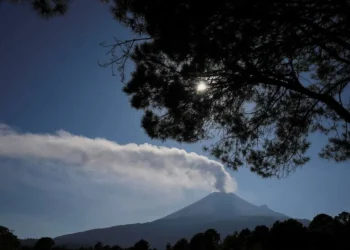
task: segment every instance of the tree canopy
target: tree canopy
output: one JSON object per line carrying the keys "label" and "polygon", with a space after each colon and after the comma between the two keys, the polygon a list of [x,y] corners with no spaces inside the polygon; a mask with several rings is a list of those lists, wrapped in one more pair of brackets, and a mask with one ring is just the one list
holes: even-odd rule
{"label": "tree canopy", "polygon": [[[46,19],[49,19],[58,16],[64,16],[67,12],[71,3],[75,1],[76,0],[0,0],[0,4],[1,2],[20,3],[29,4],[40,16]],[[103,3],[107,3],[110,1],[108,0],[98,0]]]}
{"label": "tree canopy", "polygon": [[18,249],[20,245],[20,241],[18,239],[9,229],[5,227],[0,225],[0,249],[3,250],[16,250]]}
{"label": "tree canopy", "polygon": [[[215,1],[179,0],[113,0],[111,8],[114,17],[135,34],[135,38],[109,45],[111,60],[101,65],[119,69],[123,81],[126,61],[130,58],[135,66],[132,76],[127,79],[124,90],[129,96],[133,107],[144,111],[142,126],[150,137],[163,140],[172,139],[180,142],[193,143],[201,141],[212,141],[203,148],[233,170],[244,165],[263,177],[285,176],[310,160],[306,152],[310,146],[310,134],[315,133],[324,135],[329,141],[320,151],[319,155],[323,158],[338,162],[350,161],[350,92],[349,88],[350,74],[350,4],[348,0],[268,1],[251,0],[241,1],[219,0]],[[67,12],[69,0],[28,0],[42,16],[47,17]]]}
{"label": "tree canopy", "polygon": [[43,237],[37,241],[34,247],[35,250],[51,250],[55,244],[54,240],[52,238],[48,237]]}
{"label": "tree canopy", "polygon": [[65,15],[68,9],[69,2],[72,0],[0,0],[0,4],[3,1],[5,2],[18,3],[30,4],[32,7],[41,17],[46,18],[50,18],[56,16],[60,16]]}
{"label": "tree canopy", "polygon": [[161,1],[115,0],[112,10],[114,17],[139,37],[126,41],[118,41],[110,47],[111,61],[103,65],[115,67],[123,72],[126,60],[130,58],[136,67],[123,89],[130,97],[133,108],[144,110],[142,126],[150,137],[163,140],[171,139],[188,143],[209,140],[214,142],[204,148],[233,170],[244,165],[263,177],[285,176],[308,161],[307,150],[310,145],[310,134],[316,132],[324,134],[329,141],[320,152],[321,157],[339,162],[350,160],[350,93],[349,89],[350,73],[350,4],[347,0],[333,1],[329,0],[315,1],[260,1],[256,0],[240,1],[220,0],[216,1],[178,0]]}

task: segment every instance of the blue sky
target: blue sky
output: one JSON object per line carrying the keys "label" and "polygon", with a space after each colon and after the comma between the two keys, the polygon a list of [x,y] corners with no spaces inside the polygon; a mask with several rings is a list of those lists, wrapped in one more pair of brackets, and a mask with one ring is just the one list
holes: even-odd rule
{"label": "blue sky", "polygon": [[[45,151],[48,138],[63,139],[57,163],[13,155],[0,157],[0,224],[8,227],[21,237],[57,236],[65,233],[129,223],[149,221],[163,216],[197,200],[211,191],[201,185],[204,175],[195,176],[196,185],[190,187],[188,182],[175,187],[159,179],[145,180],[130,173],[126,182],[121,168],[103,178],[105,171],[113,171],[100,166],[99,172],[88,172],[76,167],[75,163],[63,149],[75,140],[86,140],[83,154],[98,146],[120,150],[131,150],[124,144],[133,143],[140,145],[146,143],[160,146],[175,147],[204,156],[201,144],[190,145],[150,140],[140,127],[140,112],[131,109],[126,95],[121,91],[122,85],[117,77],[113,76],[110,69],[99,68],[97,61],[107,60],[105,49],[98,46],[101,41],[112,41],[114,36],[123,40],[131,35],[113,19],[105,5],[93,0],[74,2],[66,16],[47,21],[41,19],[25,5],[0,5],[0,123],[8,125],[5,130],[10,132],[14,138],[31,138],[41,145],[33,143],[31,154],[38,154]],[[308,153],[313,160],[286,179],[262,179],[245,169],[235,172],[219,169],[211,172],[215,164],[187,153],[182,154],[194,164],[204,160],[204,165],[209,168],[210,177],[230,173],[238,187],[236,192],[243,198],[257,205],[267,204],[272,209],[297,218],[310,218],[321,212],[335,215],[345,210],[350,210],[350,201],[348,197],[350,169],[346,164],[337,164],[318,159],[317,152],[327,139],[322,136],[316,135],[311,137],[313,145]],[[144,157],[152,152],[156,157],[154,164],[160,164],[162,152],[151,148],[139,148],[138,154]],[[54,134],[61,129],[69,133]],[[123,158],[118,158],[112,158],[119,163]],[[100,142],[94,138],[106,138]],[[169,153],[172,160],[177,158]]]}

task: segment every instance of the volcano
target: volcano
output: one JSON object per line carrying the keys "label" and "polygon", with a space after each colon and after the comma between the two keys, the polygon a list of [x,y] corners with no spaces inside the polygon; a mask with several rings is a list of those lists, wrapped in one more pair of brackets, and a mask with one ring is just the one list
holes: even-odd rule
{"label": "volcano", "polygon": [[[118,245],[122,247],[130,247],[136,242],[141,239],[147,240],[151,246],[163,250],[167,242],[174,244],[178,240],[182,238],[190,239],[195,234],[206,230],[212,228],[218,231],[222,237],[245,228],[253,229],[259,225],[271,226],[274,222],[278,220],[282,221],[291,218],[286,215],[273,211],[265,205],[261,206],[257,206],[250,203],[232,193],[226,193],[214,192],[194,203],[169,215],[152,222],[115,226],[107,228],[97,229],[90,230],[61,236],[54,239],[57,245],[78,246],[85,246],[92,245],[99,241],[105,244],[112,245]],[[308,224],[307,220],[300,220],[304,224]]]}
{"label": "volcano", "polygon": [[215,192],[210,194],[202,199],[186,207],[161,219],[193,219],[197,218],[203,220],[207,219],[216,220],[220,220],[231,219],[243,216],[263,216],[270,217],[278,219],[284,219],[288,218],[288,216],[274,211],[270,209],[265,205],[261,206],[256,206],[246,201],[233,193],[227,193]]}

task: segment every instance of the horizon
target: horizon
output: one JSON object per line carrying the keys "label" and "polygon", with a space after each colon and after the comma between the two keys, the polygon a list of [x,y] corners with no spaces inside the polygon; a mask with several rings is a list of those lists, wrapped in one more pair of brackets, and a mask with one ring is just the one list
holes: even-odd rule
{"label": "horizon", "polygon": [[[299,219],[311,219],[318,214],[325,213],[334,216],[341,212],[350,210],[350,199],[346,198],[350,189],[350,169],[348,163],[337,163],[319,159],[318,150],[327,142],[327,138],[317,133],[309,136],[313,146],[307,151],[312,160],[286,178],[272,178],[264,179],[244,167],[233,172],[201,149],[205,142],[191,144],[179,143],[172,141],[151,140],[140,126],[142,113],[130,107],[129,98],[123,92],[119,77],[113,77],[111,70],[99,67],[97,63],[107,60],[106,51],[99,43],[113,41],[113,37],[124,39],[133,36],[127,29],[114,20],[107,7],[93,0],[74,2],[66,16],[49,20],[43,20],[27,6],[3,3],[0,7],[0,29],[3,35],[0,41],[0,164],[0,224],[12,230],[21,238],[50,237],[93,229],[153,221],[168,215],[202,198],[216,190],[229,191],[252,204],[259,206],[267,205],[271,210]],[[129,64],[126,70],[128,79],[133,67]],[[207,88],[203,84],[199,92]]]}
{"label": "horizon", "polygon": [[[97,230],[114,228],[114,227],[130,225],[141,224],[146,224],[159,221],[160,220],[167,219],[167,217],[178,212],[183,209],[193,205],[198,202],[213,195],[214,194],[226,194],[233,195],[241,199],[242,199],[240,196],[232,192],[214,191],[189,204],[188,204],[181,208],[166,215],[156,219],[150,221],[146,221],[141,223],[137,222],[129,224],[123,224],[111,226],[112,227],[93,228],[82,231],[75,232],[62,234],[62,235],[53,236],[54,239],[63,236],[92,231]],[[279,211],[277,211],[271,210],[267,204],[259,205],[245,201],[257,207],[264,207],[270,209],[271,211],[279,213]],[[292,219],[306,220],[310,221],[312,218],[309,220],[305,218],[294,218]],[[33,239],[39,239],[37,238],[23,238],[20,240]],[[291,216],[285,215],[286,216],[290,218],[292,218]]]}

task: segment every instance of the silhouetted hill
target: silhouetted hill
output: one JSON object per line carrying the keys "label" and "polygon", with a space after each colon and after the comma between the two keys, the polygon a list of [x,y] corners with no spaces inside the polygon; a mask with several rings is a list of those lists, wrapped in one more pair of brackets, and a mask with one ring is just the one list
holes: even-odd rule
{"label": "silhouetted hill", "polygon": [[[56,245],[64,245],[85,246],[94,244],[98,241],[111,245],[119,245],[122,247],[127,247],[131,246],[140,239],[145,239],[154,247],[160,249],[164,248],[167,242],[174,243],[181,238],[189,238],[199,232],[212,228],[216,229],[223,237],[234,232],[246,228],[252,229],[258,225],[265,225],[270,226],[277,220],[284,220],[290,217],[274,211],[265,206],[256,206],[246,201],[232,193],[213,193],[200,200],[180,210],[153,222],[138,224],[123,225],[100,229],[95,229],[82,232],[65,235],[55,238]],[[308,220],[299,220],[304,224],[308,224]]]}

